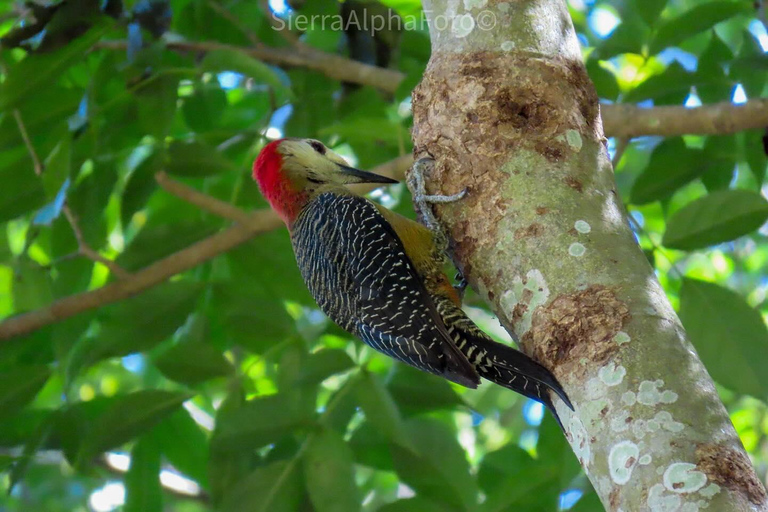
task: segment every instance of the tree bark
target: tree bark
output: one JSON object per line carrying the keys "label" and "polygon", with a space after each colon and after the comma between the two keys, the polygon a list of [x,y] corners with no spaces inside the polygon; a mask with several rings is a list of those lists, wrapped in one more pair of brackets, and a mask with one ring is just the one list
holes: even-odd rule
{"label": "tree bark", "polygon": [[451,194],[468,187],[469,196],[460,202],[433,207],[451,236],[453,257],[472,287],[489,303],[507,330],[520,341],[523,350],[554,371],[575,405],[575,414],[558,401],[568,440],[608,511],[766,510],[766,496],[712,382],[629,227],[605,146],[597,95],[584,67],[572,23],[563,0],[422,0],[430,23],[432,54],[425,76],[413,95],[415,158],[432,157],[437,161],[427,181],[428,193]]}

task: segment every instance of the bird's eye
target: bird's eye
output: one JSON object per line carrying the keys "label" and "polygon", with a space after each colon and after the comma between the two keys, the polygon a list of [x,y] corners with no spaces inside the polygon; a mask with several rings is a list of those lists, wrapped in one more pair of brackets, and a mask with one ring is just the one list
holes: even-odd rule
{"label": "bird's eye", "polygon": [[310,140],[312,141],[309,141],[310,146],[317,152],[323,156],[326,152],[326,148],[321,142],[314,140]]}

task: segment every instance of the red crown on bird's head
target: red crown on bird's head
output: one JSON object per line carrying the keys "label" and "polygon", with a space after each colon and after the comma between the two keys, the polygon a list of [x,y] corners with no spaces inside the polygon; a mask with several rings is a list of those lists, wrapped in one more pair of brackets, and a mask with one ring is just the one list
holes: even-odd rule
{"label": "red crown on bird's head", "polygon": [[289,178],[283,171],[283,156],[278,149],[285,139],[279,139],[269,143],[263,148],[254,162],[252,173],[253,178],[257,182],[261,192],[272,208],[280,216],[289,228],[301,210],[306,199],[306,193],[295,189]]}

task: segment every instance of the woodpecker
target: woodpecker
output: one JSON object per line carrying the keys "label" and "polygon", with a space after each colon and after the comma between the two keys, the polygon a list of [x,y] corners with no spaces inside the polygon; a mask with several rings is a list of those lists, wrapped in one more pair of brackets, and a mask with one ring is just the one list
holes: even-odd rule
{"label": "woodpecker", "polygon": [[521,352],[492,340],[471,321],[461,309],[461,299],[443,271],[444,256],[431,230],[363,197],[354,194],[344,185],[359,183],[398,183],[389,178],[350,167],[344,159],[317,140],[285,138],[268,143],[254,162],[253,175],[263,195],[288,228],[299,269],[309,290],[319,306],[334,322],[378,351],[405,363],[470,388],[477,388],[481,377],[545,404],[560,422],[549,391],[554,392],[569,408],[573,407],[566,394],[550,371]]}

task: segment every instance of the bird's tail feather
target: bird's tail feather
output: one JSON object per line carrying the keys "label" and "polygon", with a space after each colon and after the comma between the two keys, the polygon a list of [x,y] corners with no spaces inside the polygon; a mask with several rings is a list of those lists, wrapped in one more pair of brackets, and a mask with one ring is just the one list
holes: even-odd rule
{"label": "bird's tail feather", "polygon": [[554,407],[554,403],[549,391],[553,392],[573,411],[573,406],[567,395],[552,373],[544,367],[523,353],[508,346],[497,343],[483,336],[475,335],[470,335],[467,344],[461,349],[469,360],[475,363],[476,368],[482,377],[493,382],[544,404],[553,414],[562,428],[563,426]]}

